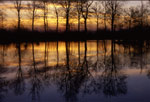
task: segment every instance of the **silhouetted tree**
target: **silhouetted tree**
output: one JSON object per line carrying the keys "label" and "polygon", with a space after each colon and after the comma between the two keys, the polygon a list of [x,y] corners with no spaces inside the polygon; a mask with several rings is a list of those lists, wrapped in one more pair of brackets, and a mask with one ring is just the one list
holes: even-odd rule
{"label": "silhouetted tree", "polygon": [[77,15],[78,23],[78,30],[80,33],[80,25],[81,13],[81,0],[76,0],[75,4],[76,2],[75,7],[77,11]]}
{"label": "silhouetted tree", "polygon": [[32,31],[34,31],[35,17],[36,19],[37,14],[36,14],[38,6],[38,4],[36,0],[34,0],[29,3],[28,4],[29,11],[27,12],[31,13],[29,15],[32,20]]}
{"label": "silhouetted tree", "polygon": [[98,32],[99,26],[99,20],[101,13],[101,2],[97,1],[95,2],[94,3],[94,4],[92,8],[92,10],[93,10],[96,17],[97,29]]}
{"label": "silhouetted tree", "polygon": [[4,27],[4,20],[6,20],[6,14],[3,9],[0,9],[0,19],[1,29],[5,28]]}
{"label": "silhouetted tree", "polygon": [[111,30],[113,33],[114,29],[114,24],[117,16],[119,16],[121,12],[119,12],[123,9],[122,8],[121,9],[122,5],[121,1],[115,0],[107,0],[106,3],[106,10],[107,14],[109,14],[111,22]]}
{"label": "silhouetted tree", "polygon": [[20,14],[22,7],[23,9],[22,4],[22,0],[15,0],[15,1],[14,5],[16,10],[17,10],[18,23],[18,30],[20,30],[21,22],[21,14]]}
{"label": "silhouetted tree", "polygon": [[140,11],[140,23],[141,27],[143,27],[144,23],[148,23],[143,21],[145,20],[144,19],[148,18],[148,14],[149,10],[148,12],[148,6],[143,3],[143,0],[141,0]]}
{"label": "silhouetted tree", "polygon": [[141,1],[141,6],[140,11],[141,15],[140,22],[141,26],[143,26],[143,22],[144,10],[144,5],[142,0]]}
{"label": "silhouetted tree", "polygon": [[135,14],[136,12],[134,7],[130,7],[129,9],[125,9],[125,16],[127,15],[127,17],[125,17],[125,18],[125,22],[129,24],[128,25],[129,30],[130,30],[132,26],[132,22],[135,16]]}
{"label": "silhouetted tree", "polygon": [[93,0],[92,1],[82,0],[81,1],[81,8],[82,16],[84,20],[84,28],[86,33],[87,31],[87,18],[88,20],[90,6],[92,5],[93,1]]}
{"label": "silhouetted tree", "polygon": [[59,12],[60,12],[57,6],[59,4],[57,2],[59,1],[56,0],[51,1],[53,2],[54,10],[55,8],[56,21],[56,32],[58,32],[59,24]]}
{"label": "silhouetted tree", "polygon": [[107,19],[107,13],[106,9],[107,11],[106,6],[106,2],[108,1],[105,0],[103,1],[102,2],[103,10],[103,14],[104,18],[103,16],[104,24],[104,28],[106,31],[107,27],[106,23]]}
{"label": "silhouetted tree", "polygon": [[147,23],[145,22],[147,21],[144,22],[144,19],[146,19],[148,15],[148,10],[146,5],[145,7],[142,1],[141,2],[141,6],[133,7],[128,8],[130,9],[125,9],[125,16],[126,16],[125,20],[127,21],[129,30],[132,26],[139,26],[143,27],[144,23]]}
{"label": "silhouetted tree", "polygon": [[41,7],[43,11],[43,19],[44,23],[43,21],[44,27],[44,28],[45,33],[48,29],[48,1],[46,0],[42,0],[42,5],[41,3],[42,6]]}
{"label": "silhouetted tree", "polygon": [[62,0],[64,1],[59,1],[60,5],[61,5],[65,12],[66,24],[66,31],[68,31],[70,27],[69,28],[70,24],[69,26],[69,20],[71,7],[71,1],[73,0]]}

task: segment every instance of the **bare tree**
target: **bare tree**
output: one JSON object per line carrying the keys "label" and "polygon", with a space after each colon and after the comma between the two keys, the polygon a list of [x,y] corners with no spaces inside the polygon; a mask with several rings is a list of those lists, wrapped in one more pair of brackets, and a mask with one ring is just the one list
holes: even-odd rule
{"label": "bare tree", "polygon": [[114,29],[114,24],[117,16],[119,16],[121,12],[119,12],[123,9],[122,8],[121,9],[122,5],[121,1],[115,0],[110,0],[106,1],[106,10],[107,14],[109,14],[111,22],[111,30],[113,33]]}
{"label": "bare tree", "polygon": [[107,16],[106,7],[106,0],[105,0],[103,2],[102,0],[103,12],[104,19],[103,17],[104,22],[104,26],[105,30],[107,29],[106,20],[107,22],[107,18],[106,14]]}
{"label": "bare tree", "polygon": [[48,29],[48,11],[47,2],[45,1],[43,2],[44,6],[44,10],[43,8],[44,12],[44,26],[46,32]]}
{"label": "bare tree", "polygon": [[70,12],[69,20],[70,18],[69,23],[69,29],[71,30],[75,30],[75,24],[77,17],[77,13],[76,8],[74,8],[73,4]]}
{"label": "bare tree", "polygon": [[128,27],[130,30],[132,26],[138,26],[143,27],[145,23],[146,25],[147,21],[146,19],[148,18],[148,12],[149,12],[146,4],[145,6],[141,0],[141,5],[139,5],[135,7],[130,7],[129,9],[125,9],[125,22],[128,23]]}
{"label": "bare tree", "polygon": [[138,14],[139,12],[137,8],[138,7],[130,7],[129,9],[125,9],[124,11],[125,15],[124,14],[125,18],[125,23],[129,24],[128,25],[128,26],[129,31],[132,27],[133,25],[134,27],[134,22],[136,22],[137,17],[138,19]]}
{"label": "bare tree", "polygon": [[82,16],[84,20],[84,24],[85,32],[87,32],[87,21],[89,14],[89,9],[93,2],[94,1],[82,0],[81,1],[81,8]]}
{"label": "bare tree", "polygon": [[22,0],[16,0],[14,3],[15,9],[17,10],[18,22],[18,30],[20,30],[21,22],[21,14],[20,14],[22,7]]}
{"label": "bare tree", "polygon": [[43,21],[44,25],[44,31],[46,32],[48,29],[48,1],[46,0],[42,0],[42,5],[41,3],[42,6],[41,7],[43,11],[43,19],[44,23]]}
{"label": "bare tree", "polygon": [[142,0],[141,0],[140,11],[140,23],[141,27],[143,27],[144,19],[148,18],[148,14],[149,10],[148,12],[148,6],[144,4]]}
{"label": "bare tree", "polygon": [[75,9],[76,7],[78,21],[78,30],[80,33],[80,25],[81,13],[81,0],[76,0]]}
{"label": "bare tree", "polygon": [[143,26],[143,17],[145,12],[144,11],[144,5],[142,0],[141,1],[141,5],[140,9],[141,15],[141,19],[140,17],[141,21],[140,19],[141,26]]}
{"label": "bare tree", "polygon": [[38,5],[37,1],[33,0],[33,1],[30,2],[32,3],[28,3],[28,6],[30,14],[32,21],[32,31],[34,31],[34,28],[35,18],[37,15],[36,14],[38,6]]}
{"label": "bare tree", "polygon": [[6,16],[6,12],[5,14],[3,10],[0,10],[0,16],[1,28],[2,30],[4,27],[4,21]]}
{"label": "bare tree", "polygon": [[96,2],[94,2],[94,6],[92,7],[92,11],[93,10],[96,17],[97,29],[98,32],[99,26],[99,20],[101,13],[101,5],[99,1]]}
{"label": "bare tree", "polygon": [[64,1],[59,1],[59,2],[65,11],[66,25],[66,31],[70,30],[69,29],[69,19],[71,7],[71,0],[62,0]]}
{"label": "bare tree", "polygon": [[57,6],[58,2],[57,4],[58,1],[56,0],[51,1],[53,2],[53,4],[55,11],[54,10],[56,17],[56,32],[58,32],[59,24],[59,8]]}

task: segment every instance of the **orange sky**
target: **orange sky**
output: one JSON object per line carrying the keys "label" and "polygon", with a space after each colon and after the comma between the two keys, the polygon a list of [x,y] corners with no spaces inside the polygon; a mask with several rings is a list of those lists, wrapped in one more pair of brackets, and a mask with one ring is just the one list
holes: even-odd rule
{"label": "orange sky", "polygon": [[[14,2],[12,2],[6,1],[8,2],[4,2],[0,3],[0,9],[6,10],[5,11],[7,16],[6,17],[6,21],[4,22],[5,28],[12,28],[17,27],[17,13],[15,8],[14,7]],[[54,10],[54,8],[53,4],[50,4],[49,2],[48,7],[49,12],[48,15],[48,25],[49,30],[55,30],[56,28],[56,18]],[[29,16],[30,15],[28,11],[30,10],[27,9],[22,9],[21,12],[21,26],[22,24],[24,28],[28,28],[31,29],[31,20]],[[96,20],[93,15],[92,17],[89,18],[87,22],[88,26],[89,29],[92,30],[96,30]],[[35,29],[42,30],[43,30],[44,26],[43,28],[43,17],[38,17],[37,19],[36,17],[35,24]],[[65,18],[61,16],[60,16],[59,19],[59,30],[64,30],[65,28]],[[77,29],[77,19],[70,19],[70,23],[72,27],[71,29],[74,30],[72,29]],[[23,1],[22,4],[23,7],[26,8],[27,8],[27,3],[30,3],[26,1]],[[105,27],[103,25],[103,20],[100,20],[99,25],[100,29],[101,28]],[[37,12],[40,16],[43,15],[43,11],[40,9],[38,9]],[[129,4],[133,6],[134,5],[139,3],[137,2],[128,2],[127,5],[129,5]],[[81,19],[81,29],[83,29],[83,19]],[[58,8],[62,10],[61,6],[60,5],[56,5],[57,7]],[[59,12],[61,14],[59,15],[64,15],[63,14]]]}

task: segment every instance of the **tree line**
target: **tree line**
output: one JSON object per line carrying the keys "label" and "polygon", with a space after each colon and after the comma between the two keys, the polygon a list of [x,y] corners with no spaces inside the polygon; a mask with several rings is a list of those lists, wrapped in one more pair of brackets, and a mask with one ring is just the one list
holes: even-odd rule
{"label": "tree line", "polygon": [[[51,4],[53,5],[53,9],[56,19],[56,32],[60,31],[59,30],[59,25],[60,19],[62,16],[65,20],[65,31],[67,32],[71,30],[71,19],[76,19],[77,21],[77,31],[81,32],[81,24],[85,25],[84,26],[84,31],[86,32],[88,31],[88,27],[87,20],[93,17],[96,21],[96,27],[97,31],[98,31],[103,28],[100,27],[103,26],[105,31],[106,30],[111,30],[112,32],[116,30],[124,29],[131,29],[138,26],[143,28],[149,26],[149,10],[150,4],[149,6],[149,1],[138,1],[139,4],[136,6],[126,6],[129,5],[128,2],[129,1],[111,0],[98,1],[90,0],[41,0],[31,0],[33,1],[28,1],[27,6],[28,11],[29,15],[29,19],[31,19],[32,31],[36,30],[35,29],[35,21],[39,16],[43,18],[43,28],[45,32],[47,32],[49,28],[48,21],[50,10],[48,6]],[[21,13],[24,8],[24,4],[22,0],[14,0],[14,8],[16,9],[17,15],[17,29],[20,30],[21,28],[21,24],[22,18]],[[7,13],[2,9],[0,9],[0,20],[1,28],[5,28],[3,23],[6,19]],[[42,10],[42,13],[38,14],[37,10]],[[94,22],[95,22],[95,21],[91,21]]]}

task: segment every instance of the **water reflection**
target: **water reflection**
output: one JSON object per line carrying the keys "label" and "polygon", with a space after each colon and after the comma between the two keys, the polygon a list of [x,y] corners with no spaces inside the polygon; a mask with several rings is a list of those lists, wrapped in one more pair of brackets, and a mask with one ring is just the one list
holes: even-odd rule
{"label": "water reflection", "polygon": [[[0,101],[15,101],[19,99],[24,100],[24,102],[33,101],[37,101],[46,102],[51,100],[55,101],[76,102],[80,102],[85,101],[89,102],[95,100],[95,102],[101,100],[106,101],[110,100],[114,102],[121,99],[122,97],[127,99],[124,101],[130,101],[130,99],[138,101],[137,97],[139,93],[145,93],[139,97],[141,99],[148,96],[150,82],[149,81],[150,75],[149,62],[148,62],[150,54],[149,51],[150,47],[149,41],[134,41],[112,40],[111,41],[105,40],[98,40],[96,41],[76,41],[78,42],[62,41],[51,42],[29,43],[5,44],[1,44],[0,47]],[[133,88],[135,84],[133,83],[137,83],[137,78],[139,78],[138,82],[142,82],[143,85],[137,84],[137,88],[144,89],[143,90],[138,90]],[[9,97],[8,99],[4,97]],[[29,99],[25,97],[30,97]],[[117,99],[113,98],[117,97]]]}

